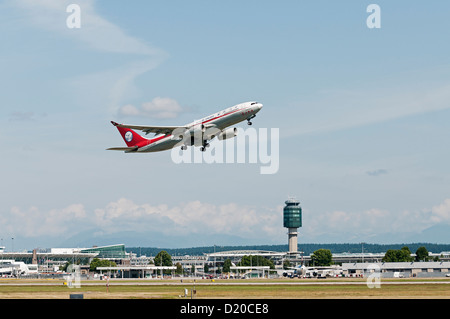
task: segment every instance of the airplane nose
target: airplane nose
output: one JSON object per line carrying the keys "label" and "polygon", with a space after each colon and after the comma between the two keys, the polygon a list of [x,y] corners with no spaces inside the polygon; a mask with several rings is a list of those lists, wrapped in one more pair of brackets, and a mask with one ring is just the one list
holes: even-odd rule
{"label": "airplane nose", "polygon": [[263,105],[262,103],[258,103],[257,105],[258,111],[262,109]]}

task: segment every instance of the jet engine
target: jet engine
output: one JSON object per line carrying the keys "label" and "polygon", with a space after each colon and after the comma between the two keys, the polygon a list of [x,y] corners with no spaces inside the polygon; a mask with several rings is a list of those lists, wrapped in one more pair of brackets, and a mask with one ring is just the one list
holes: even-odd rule
{"label": "jet engine", "polygon": [[237,128],[229,128],[225,130],[224,130],[218,135],[218,139],[221,140],[223,140],[237,136],[238,132]]}

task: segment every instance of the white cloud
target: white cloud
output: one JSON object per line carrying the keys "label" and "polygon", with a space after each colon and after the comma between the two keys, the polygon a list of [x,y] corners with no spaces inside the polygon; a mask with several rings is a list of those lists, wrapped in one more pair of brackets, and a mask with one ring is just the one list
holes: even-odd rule
{"label": "white cloud", "polygon": [[26,210],[23,210],[18,207],[12,207],[9,214],[4,214],[1,230],[8,233],[23,237],[53,236],[57,236],[69,233],[75,233],[79,231],[80,223],[85,221],[87,216],[83,205],[79,204],[74,204],[62,209],[53,209],[47,212],[41,212],[38,208],[33,206]]}
{"label": "white cloud", "polygon": [[67,37],[77,39],[95,50],[116,53],[125,53],[147,55],[160,55],[162,51],[146,43],[142,40],[126,34],[121,28],[102,17],[95,11],[95,0],[79,0],[75,2],[80,6],[80,13],[81,27],[78,29],[71,29],[67,27],[66,20],[71,14],[66,12],[66,8],[75,1],[69,0],[42,0],[38,1],[32,0],[15,0],[10,2],[13,5],[20,7],[25,13],[26,20],[31,22],[39,27],[50,31],[57,32]]}
{"label": "white cloud", "polygon": [[[166,205],[138,204],[129,199],[121,198],[108,204],[104,207],[95,209],[91,213],[81,204],[74,204],[63,208],[43,211],[33,206],[27,209],[12,207],[9,212],[2,215],[3,220],[0,226],[0,233],[14,234],[15,237],[39,238],[60,237],[68,238],[84,231],[92,229],[100,230],[104,234],[111,234],[124,231],[146,232],[150,234],[154,232],[168,236],[175,234],[179,236],[204,235],[224,235],[241,237],[264,243],[282,243],[286,241],[286,235],[282,225],[282,206],[272,209],[265,209],[231,203],[219,205],[202,202],[197,200],[172,206]],[[446,199],[440,204],[424,210],[395,212],[374,208],[359,212],[348,212],[340,210],[322,213],[316,213],[303,209],[303,226],[300,230],[300,240],[320,240],[320,238],[344,238],[348,241],[366,239],[387,234],[404,234],[419,233],[430,226],[450,222],[450,199]]]}
{"label": "white cloud", "polygon": [[141,116],[158,119],[167,119],[176,118],[179,113],[183,111],[181,107],[176,100],[169,98],[156,97],[152,101],[148,102],[142,103],[141,108],[138,108],[133,105],[129,104],[125,105],[119,109],[119,115],[124,116]]}
{"label": "white cloud", "polygon": [[35,113],[33,112],[25,112],[15,111],[11,113],[10,116],[9,120],[12,121],[31,121],[34,119],[35,115]]}
{"label": "white cloud", "polygon": [[273,227],[280,231],[280,223],[275,222],[282,215],[268,211],[258,212],[253,208],[239,205],[232,203],[221,205],[216,205],[195,201],[184,203],[171,207],[164,205],[153,206],[149,204],[145,204],[139,205],[130,200],[122,198],[115,202],[108,203],[107,208],[95,209],[95,222],[98,226],[102,226],[111,230],[115,230],[127,228],[136,230],[161,231],[167,234],[176,233],[179,235],[188,235],[194,233],[217,234],[233,234],[241,236],[249,235],[253,237],[259,236],[263,227],[266,233],[274,233]]}
{"label": "white cloud", "polygon": [[303,233],[310,238],[319,238],[324,235],[336,235],[347,238],[370,238],[385,234],[406,234],[419,233],[432,226],[442,223],[450,223],[450,199],[445,199],[442,204],[434,206],[430,209],[414,210],[415,211],[404,210],[400,212],[374,208],[363,211],[333,211],[321,213],[304,212],[303,216],[304,222]]}
{"label": "white cloud", "polygon": [[409,116],[442,110],[450,108],[450,83],[436,84],[431,75],[424,75],[424,79],[420,82],[420,86],[413,82],[403,79],[399,79],[386,88],[385,83],[377,83],[375,87],[350,90],[325,90],[318,93],[320,100],[315,97],[314,101],[297,103],[292,109],[298,109],[302,111],[301,117],[295,117],[295,125],[290,129],[283,130],[283,137],[289,137],[328,132],[374,124]]}
{"label": "white cloud", "polygon": [[[107,70],[95,71],[90,74],[79,75],[75,78],[67,79],[69,85],[73,86],[73,92],[83,92],[81,99],[91,98],[90,101],[80,101],[80,104],[107,104],[111,113],[115,113],[121,104],[137,91],[134,82],[137,77],[157,67],[167,58],[167,53],[144,40],[128,34],[117,25],[100,16],[96,9],[96,0],[80,0],[76,2],[80,7],[81,27],[72,29],[67,27],[66,20],[71,14],[66,12],[67,6],[75,2],[69,0],[54,1],[50,0],[37,1],[31,0],[9,1],[10,6],[21,8],[21,25],[31,25],[57,34],[67,39],[73,39],[77,49],[88,49],[99,52],[131,55],[123,65],[115,65]],[[104,100],[92,102],[92,99],[99,96]]]}
{"label": "white cloud", "polygon": [[375,170],[367,171],[366,174],[370,176],[379,176],[384,174],[388,174],[388,171],[385,169],[377,169]]}
{"label": "white cloud", "polygon": [[0,233],[10,233],[17,237],[54,237],[63,236],[67,238],[76,234],[93,228],[100,229],[105,233],[111,233],[123,231],[152,232],[164,233],[166,235],[176,234],[180,236],[188,236],[192,234],[203,234],[207,235],[216,234],[232,235],[251,238],[268,238],[282,234],[283,230],[281,225],[282,213],[269,210],[257,210],[252,207],[238,205],[234,203],[219,205],[194,201],[183,203],[173,206],[165,205],[137,204],[127,198],[122,198],[116,201],[111,202],[102,208],[95,209],[93,213],[87,212],[84,206],[80,204],[75,204],[59,209],[53,209],[49,211],[43,211],[34,206],[27,209],[12,207],[10,211],[3,215],[3,220],[0,226]]}
{"label": "white cloud", "polygon": [[431,212],[431,220],[436,223],[446,222],[446,223],[450,222],[450,199],[445,199],[443,203],[439,205],[432,207]]}

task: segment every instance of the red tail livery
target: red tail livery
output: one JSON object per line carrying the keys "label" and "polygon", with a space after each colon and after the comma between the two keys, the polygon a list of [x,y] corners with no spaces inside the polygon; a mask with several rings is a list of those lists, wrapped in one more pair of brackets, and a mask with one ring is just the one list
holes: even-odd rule
{"label": "red tail livery", "polygon": [[150,140],[143,137],[131,129],[119,126],[118,127],[119,124],[113,121],[111,121],[112,124],[117,127],[117,128],[128,147],[138,147],[138,148],[146,145],[149,144]]}

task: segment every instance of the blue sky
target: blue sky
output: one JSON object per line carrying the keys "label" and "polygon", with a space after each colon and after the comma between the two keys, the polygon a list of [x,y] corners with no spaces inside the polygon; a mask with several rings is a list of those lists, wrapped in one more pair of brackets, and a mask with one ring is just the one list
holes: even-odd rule
{"label": "blue sky", "polygon": [[[449,162],[450,76],[448,33],[450,4],[441,2],[429,4],[417,1],[376,1],[381,9],[381,29],[369,29],[366,24],[368,2],[362,1],[220,1],[137,1],[130,5],[120,1],[21,1],[3,1],[0,5],[0,26],[2,35],[0,132],[2,192],[0,236],[8,247],[12,237],[18,249],[67,245],[111,244],[121,242],[130,245],[175,247],[238,244],[278,244],[287,242],[286,232],[282,227],[282,207],[289,194],[301,200],[304,213],[299,242],[391,242],[428,240],[448,243],[448,237],[423,237],[435,227],[445,227],[450,223]],[[259,164],[173,164],[169,152],[139,155],[105,151],[107,147],[123,145],[123,141],[109,121],[149,125],[181,125],[241,102],[258,100],[265,105],[254,121],[255,128],[280,128],[280,169],[275,175],[260,175]],[[67,5],[77,2],[81,9],[81,29],[67,29]],[[162,97],[174,111],[170,116],[144,111],[143,105],[154,105]],[[131,105],[140,113],[133,116],[123,110]]]}

